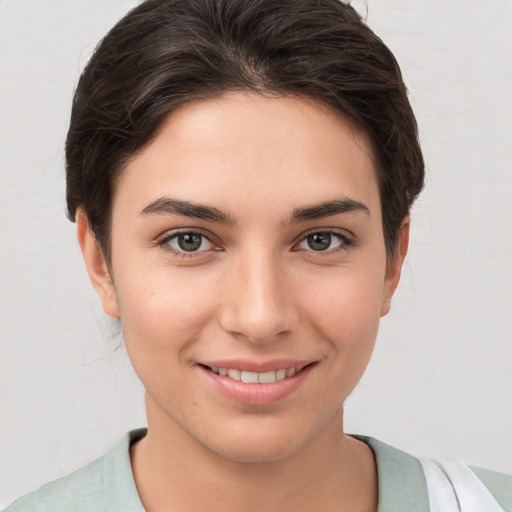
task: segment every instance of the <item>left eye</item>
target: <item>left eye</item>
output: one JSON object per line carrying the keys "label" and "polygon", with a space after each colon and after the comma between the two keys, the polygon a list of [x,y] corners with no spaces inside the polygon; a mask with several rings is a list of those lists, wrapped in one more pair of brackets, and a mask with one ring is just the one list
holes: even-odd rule
{"label": "left eye", "polygon": [[198,252],[210,250],[214,248],[214,244],[207,238],[203,234],[194,232],[180,232],[182,233],[177,233],[168,238],[166,242],[171,248],[178,252]]}
{"label": "left eye", "polygon": [[311,250],[318,252],[336,249],[349,244],[348,239],[341,234],[329,232],[316,232],[308,235],[300,242],[298,246],[300,249]]}

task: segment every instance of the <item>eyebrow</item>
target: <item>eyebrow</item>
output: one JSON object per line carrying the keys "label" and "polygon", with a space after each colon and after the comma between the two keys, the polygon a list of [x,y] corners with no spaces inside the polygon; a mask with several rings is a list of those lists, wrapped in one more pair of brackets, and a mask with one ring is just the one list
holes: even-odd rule
{"label": "eyebrow", "polygon": [[[155,214],[161,214],[180,215],[192,218],[211,221],[229,225],[233,225],[237,222],[233,216],[214,207],[199,204],[188,201],[175,199],[164,196],[156,199],[143,208],[138,215],[145,216]],[[362,212],[370,217],[370,212],[367,206],[360,202],[349,198],[342,198],[342,199],[327,201],[317,204],[294,209],[290,219],[290,223],[298,223],[350,212]]]}
{"label": "eyebrow", "polygon": [[235,221],[233,217],[214,207],[199,204],[167,197],[160,197],[148,204],[139,214],[143,216],[154,214],[170,214],[179,215],[204,220],[212,221],[225,224],[235,224]]}
{"label": "eyebrow", "polygon": [[362,212],[371,217],[369,209],[365,204],[350,198],[343,198],[337,200],[327,201],[314,205],[294,209],[292,213],[291,220],[292,223],[297,223],[336,215],[351,212]]}

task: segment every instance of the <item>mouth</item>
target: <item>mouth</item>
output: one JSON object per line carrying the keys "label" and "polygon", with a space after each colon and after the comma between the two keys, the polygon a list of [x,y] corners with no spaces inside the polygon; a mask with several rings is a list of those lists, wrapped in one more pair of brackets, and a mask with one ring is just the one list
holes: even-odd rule
{"label": "mouth", "polygon": [[201,364],[202,367],[213,373],[230,379],[248,384],[271,384],[294,376],[306,368],[315,364],[315,362],[310,363],[302,363],[294,366],[262,372],[244,370],[236,368],[219,367]]}
{"label": "mouth", "polygon": [[293,395],[300,390],[308,378],[311,370],[319,361],[277,360],[261,364],[247,361],[232,361],[216,361],[199,363],[198,365],[207,382],[224,397],[243,406],[266,406],[277,403]]}

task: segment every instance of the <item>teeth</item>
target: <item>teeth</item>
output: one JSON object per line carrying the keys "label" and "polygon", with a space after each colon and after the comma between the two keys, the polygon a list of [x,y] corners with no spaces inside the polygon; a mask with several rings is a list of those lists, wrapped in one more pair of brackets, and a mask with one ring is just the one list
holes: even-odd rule
{"label": "teeth", "polygon": [[241,374],[240,370],[234,369],[228,369],[228,373],[227,374],[229,378],[240,381],[241,379]]}
{"label": "teeth", "polygon": [[283,380],[285,377],[286,379],[286,370],[284,369],[278,369],[276,373],[276,380]]}
{"label": "teeth", "polygon": [[255,383],[273,383],[284,379],[288,377],[291,377],[296,374],[296,370],[294,367],[285,369],[279,369],[275,371],[261,372],[241,371],[237,369],[233,369],[210,367],[211,371],[216,374],[223,376],[226,376],[234,380],[252,384]]}
{"label": "teeth", "polygon": [[277,378],[276,377],[276,373],[278,373],[274,371],[270,371],[268,372],[260,373],[258,376],[258,382],[261,383],[271,383],[276,382]]}
{"label": "teeth", "polygon": [[290,369],[286,369],[286,377],[290,377],[294,375],[295,375],[296,371],[295,368],[288,368]]}
{"label": "teeth", "polygon": [[242,371],[241,374],[240,380],[245,383],[258,383],[258,375],[260,375],[256,372]]}

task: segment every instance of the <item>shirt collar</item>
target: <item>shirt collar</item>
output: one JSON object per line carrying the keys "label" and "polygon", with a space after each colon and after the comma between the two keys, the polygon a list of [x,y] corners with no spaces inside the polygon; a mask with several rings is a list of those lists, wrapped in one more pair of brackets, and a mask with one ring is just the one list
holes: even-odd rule
{"label": "shirt collar", "polygon": [[[429,512],[428,492],[424,475],[419,461],[413,456],[370,437],[355,435],[353,437],[367,444],[373,451],[377,465],[379,506],[377,512]],[[146,435],[147,429],[143,428],[131,431],[119,441],[105,457],[102,476],[105,489],[109,489],[109,493],[105,498],[105,510],[113,512],[145,512],[137,491],[130,460],[130,446]]]}
{"label": "shirt collar", "polygon": [[353,437],[367,444],[373,451],[377,465],[379,505],[377,512],[429,512],[430,508],[425,477],[420,463],[417,458],[370,437],[355,435]]}

